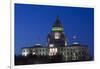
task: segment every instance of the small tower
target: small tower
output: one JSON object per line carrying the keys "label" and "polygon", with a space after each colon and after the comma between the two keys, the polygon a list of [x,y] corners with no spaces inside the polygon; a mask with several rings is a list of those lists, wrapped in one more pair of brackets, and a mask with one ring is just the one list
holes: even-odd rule
{"label": "small tower", "polygon": [[59,16],[58,17],[57,15],[56,20],[53,25],[52,28],[51,32],[49,33],[47,39],[48,45],[49,47],[53,47],[58,46],[56,47],[62,46],[66,46],[67,45],[67,41],[64,33],[64,30],[61,23]]}
{"label": "small tower", "polygon": [[77,36],[75,34],[73,37],[74,43],[73,41],[73,45],[79,45],[79,44],[76,40]]}

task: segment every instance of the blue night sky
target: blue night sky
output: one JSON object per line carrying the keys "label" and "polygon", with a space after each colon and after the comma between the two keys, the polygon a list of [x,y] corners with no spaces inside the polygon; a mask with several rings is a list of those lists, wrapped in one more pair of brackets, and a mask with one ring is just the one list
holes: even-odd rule
{"label": "blue night sky", "polygon": [[[39,43],[43,44],[44,45],[46,44],[47,36],[48,32],[50,32],[53,24],[54,24],[55,20],[56,20],[56,16],[59,16],[62,24],[63,25],[65,34],[68,41],[68,44],[72,44],[75,41],[79,42],[80,44],[84,44],[88,45],[91,56],[93,56],[94,50],[93,51],[94,47],[94,9],[92,8],[88,8],[72,7],[67,7],[51,6],[34,5],[30,4],[15,4],[15,15],[14,13],[15,17],[15,54],[19,55],[20,53],[21,55],[21,48],[26,47],[32,47],[34,44]],[[74,34],[76,37],[76,39],[73,39]]]}

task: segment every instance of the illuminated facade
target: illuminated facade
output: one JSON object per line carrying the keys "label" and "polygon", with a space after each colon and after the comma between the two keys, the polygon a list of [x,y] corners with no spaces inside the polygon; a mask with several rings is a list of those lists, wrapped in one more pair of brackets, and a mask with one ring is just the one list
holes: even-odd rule
{"label": "illuminated facade", "polygon": [[[89,60],[89,54],[88,47],[85,45],[81,45],[78,43],[73,43],[72,45],[68,45],[67,43],[67,39],[64,33],[64,30],[61,24],[59,17],[57,17],[55,22],[53,26],[52,25],[52,29],[50,33],[48,33],[47,40],[47,46],[44,46],[40,44],[36,44],[32,47],[28,48],[30,47],[26,48],[22,48],[22,56],[26,57],[30,55],[35,56],[33,55],[40,56],[48,56],[48,58],[53,59],[53,57],[58,55],[62,57],[62,61],[70,61],[85,60]],[[54,58],[54,61],[56,58],[58,57]]]}

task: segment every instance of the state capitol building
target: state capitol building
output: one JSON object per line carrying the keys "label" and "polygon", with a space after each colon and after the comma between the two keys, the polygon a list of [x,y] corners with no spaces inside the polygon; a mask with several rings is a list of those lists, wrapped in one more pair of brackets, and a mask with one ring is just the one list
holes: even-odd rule
{"label": "state capitol building", "polygon": [[46,46],[44,46],[41,44],[35,44],[34,46],[30,47],[26,47],[22,48],[22,55],[23,57],[27,57],[31,55],[32,56],[38,56],[36,57],[43,56],[48,56],[49,59],[55,60],[58,58],[56,57],[56,58],[54,57],[60,55],[58,56],[61,57],[62,61],[78,61],[89,60],[90,56],[89,52],[88,47],[87,45],[82,45],[77,42],[72,42],[74,43],[70,45],[69,46],[67,41],[68,39],[67,40],[66,36],[64,32],[64,29],[60,21],[60,17],[59,19],[58,15],[54,23],[50,32],[48,33],[47,38],[47,42]]}

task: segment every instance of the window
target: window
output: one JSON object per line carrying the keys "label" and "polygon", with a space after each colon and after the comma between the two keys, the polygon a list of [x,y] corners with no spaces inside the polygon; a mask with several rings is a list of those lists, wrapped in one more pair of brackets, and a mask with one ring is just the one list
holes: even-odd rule
{"label": "window", "polygon": [[33,50],[33,55],[35,55],[35,52]]}
{"label": "window", "polygon": [[29,54],[29,50],[28,49],[24,49],[22,52],[22,56],[27,56]]}
{"label": "window", "polygon": [[60,33],[58,32],[57,31],[54,35],[55,39],[59,39],[60,37]]}
{"label": "window", "polygon": [[54,44],[49,44],[50,47],[54,47]]}
{"label": "window", "polygon": [[50,56],[56,55],[57,53],[57,48],[50,48],[49,53]]}

